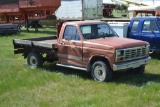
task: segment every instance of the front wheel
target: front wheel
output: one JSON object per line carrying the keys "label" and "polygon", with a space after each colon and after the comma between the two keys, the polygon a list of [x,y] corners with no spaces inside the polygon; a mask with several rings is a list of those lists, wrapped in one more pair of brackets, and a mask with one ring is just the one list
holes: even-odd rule
{"label": "front wheel", "polygon": [[43,64],[43,60],[42,56],[38,53],[34,52],[30,52],[27,58],[27,63],[30,68],[34,69],[42,66]]}
{"label": "front wheel", "polygon": [[91,75],[93,79],[99,82],[103,82],[108,81],[112,79],[112,71],[110,67],[108,66],[110,65],[108,65],[102,61],[97,61],[93,63],[91,70]]}

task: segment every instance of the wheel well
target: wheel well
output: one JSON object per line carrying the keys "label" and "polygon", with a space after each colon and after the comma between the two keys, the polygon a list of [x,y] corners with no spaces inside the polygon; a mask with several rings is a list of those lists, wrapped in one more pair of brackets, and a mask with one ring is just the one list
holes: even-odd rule
{"label": "wheel well", "polygon": [[102,61],[109,65],[110,66],[108,59],[104,57],[100,56],[96,56],[92,57],[92,58],[89,63],[87,69],[88,73],[90,70],[90,69],[94,62],[98,61]]}
{"label": "wheel well", "polygon": [[29,48],[25,48],[24,52],[23,56],[24,54],[24,59],[26,59],[28,57],[29,53],[33,52],[38,53],[40,52],[36,51],[35,51]]}
{"label": "wheel well", "polygon": [[30,52],[34,52],[41,55],[43,58],[47,58],[48,55],[49,57],[49,61],[54,60],[58,59],[57,58],[56,50],[54,51],[45,49],[37,48],[38,49],[34,48],[30,49],[32,48],[25,48],[23,54],[25,60],[28,56]]}
{"label": "wheel well", "polygon": [[[28,48],[24,48],[24,53],[23,54],[24,58],[27,58],[30,52],[35,52],[40,54],[43,53],[43,50],[39,48],[30,48],[26,47]],[[44,53],[45,53],[45,52],[44,51]]]}
{"label": "wheel well", "polygon": [[23,54],[25,60],[28,56],[28,54],[32,51],[26,50],[25,50]]}

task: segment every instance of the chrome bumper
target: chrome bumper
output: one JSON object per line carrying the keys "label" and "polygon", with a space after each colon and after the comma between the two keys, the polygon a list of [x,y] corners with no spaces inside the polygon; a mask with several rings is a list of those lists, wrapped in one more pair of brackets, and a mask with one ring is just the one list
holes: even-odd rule
{"label": "chrome bumper", "polygon": [[136,60],[128,62],[117,64],[113,64],[113,71],[118,71],[123,70],[136,68],[142,65],[146,65],[149,61],[151,58],[152,57],[146,57],[148,58],[139,59],[141,60]]}

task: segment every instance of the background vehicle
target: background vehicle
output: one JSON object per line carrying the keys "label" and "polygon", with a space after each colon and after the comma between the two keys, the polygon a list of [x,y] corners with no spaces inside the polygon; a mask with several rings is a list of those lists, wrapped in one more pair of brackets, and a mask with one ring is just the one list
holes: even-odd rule
{"label": "background vehicle", "polygon": [[59,0],[1,0],[0,3],[0,23],[14,23],[18,24],[25,23],[27,28],[27,31],[32,21],[33,22],[34,21],[35,28],[36,32],[38,30],[37,25],[39,20],[44,19],[49,19],[59,7],[61,5],[61,1]]}
{"label": "background vehicle", "polygon": [[156,16],[150,16],[146,17],[136,17],[131,19],[130,22],[109,22],[109,23],[120,37],[130,38],[140,40],[146,41],[150,43],[150,50],[153,51],[160,51],[160,17]]}
{"label": "background vehicle", "polygon": [[128,38],[130,38],[146,41],[150,43],[150,50],[153,51],[160,51],[160,18],[155,16],[156,17],[146,17],[132,18],[129,25],[128,32]]}
{"label": "background vehicle", "polygon": [[61,5],[57,10],[55,13],[55,14],[58,19],[67,20],[83,20],[98,19],[102,18],[103,16],[102,6],[103,0],[92,0],[92,2],[89,0],[61,0]]}
{"label": "background vehicle", "polygon": [[15,34],[20,33],[21,29],[19,25],[17,24],[0,24],[0,35],[13,34]]}

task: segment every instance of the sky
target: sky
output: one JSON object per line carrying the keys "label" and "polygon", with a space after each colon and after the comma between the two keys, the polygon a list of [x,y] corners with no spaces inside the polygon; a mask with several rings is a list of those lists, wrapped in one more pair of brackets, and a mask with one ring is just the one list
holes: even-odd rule
{"label": "sky", "polygon": [[[148,4],[153,5],[153,1],[154,1],[154,5],[155,5],[159,4],[160,6],[160,0],[132,0],[130,1],[140,2]],[[104,3],[115,3],[110,0],[103,0]],[[120,1],[122,0],[118,0],[116,1]]]}

